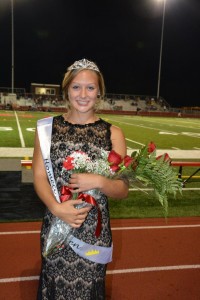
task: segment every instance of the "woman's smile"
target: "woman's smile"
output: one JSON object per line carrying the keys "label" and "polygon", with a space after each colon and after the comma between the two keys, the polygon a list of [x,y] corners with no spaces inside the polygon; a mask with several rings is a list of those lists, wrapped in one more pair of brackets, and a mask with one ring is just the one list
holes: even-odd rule
{"label": "woman's smile", "polygon": [[87,106],[88,105],[90,101],[88,100],[79,100],[78,98],[77,103],[81,106]]}

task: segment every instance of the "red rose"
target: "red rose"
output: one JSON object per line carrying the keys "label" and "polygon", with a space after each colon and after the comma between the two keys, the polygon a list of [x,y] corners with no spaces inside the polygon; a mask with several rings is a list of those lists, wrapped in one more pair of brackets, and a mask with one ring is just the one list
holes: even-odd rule
{"label": "red rose", "polygon": [[118,172],[116,171],[120,170],[120,167],[116,164],[114,164],[110,166],[110,169],[114,172]]}
{"label": "red rose", "polygon": [[148,153],[152,153],[156,148],[156,144],[155,146],[154,142],[150,142],[148,145]]}
{"label": "red rose", "polygon": [[131,166],[132,161],[133,163],[133,158],[127,155],[126,155],[123,160],[124,164],[124,166],[127,168],[130,164]]}
{"label": "red rose", "polygon": [[108,156],[108,162],[112,165],[114,164],[119,165],[122,161],[122,159],[120,155],[113,150],[111,150]]}
{"label": "red rose", "polygon": [[164,156],[164,161],[169,162],[171,162],[171,159],[169,155],[167,154],[169,153],[164,153],[164,154],[157,157],[156,156],[156,160],[162,159],[160,158]]}
{"label": "red rose", "polygon": [[74,158],[69,156],[67,157],[66,157],[65,161],[63,163],[63,167],[68,170],[72,170],[74,167],[73,162]]}

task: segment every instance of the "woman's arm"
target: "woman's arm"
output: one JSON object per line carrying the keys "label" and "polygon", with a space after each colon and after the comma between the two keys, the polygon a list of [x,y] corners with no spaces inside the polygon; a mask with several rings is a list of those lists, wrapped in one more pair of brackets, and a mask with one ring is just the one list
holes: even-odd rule
{"label": "woman's arm", "polygon": [[[109,197],[118,198],[124,198],[128,196],[128,184],[122,180],[118,180],[110,179],[103,177],[101,179],[99,183],[100,185],[99,189]],[[126,143],[124,135],[122,131],[119,127],[112,125],[111,128],[111,132],[112,150],[113,150],[119,154],[120,154],[123,159],[127,153],[127,150]]]}
{"label": "woman's arm", "polygon": [[123,159],[127,153],[127,149],[125,137],[123,132],[119,127],[112,125],[111,128],[111,132],[112,150],[113,150],[119,154],[120,154]]}
{"label": "woman's arm", "polygon": [[33,173],[34,187],[36,192],[39,197],[48,208],[51,212],[53,214],[72,226],[77,228],[81,226],[85,219],[90,208],[83,208],[78,210],[74,208],[74,204],[79,204],[83,201],[79,200],[69,200],[61,204],[57,202],[53,193],[50,185],[48,179],[45,168],[41,152],[39,140],[37,131],[35,137],[35,142],[33,158]]}

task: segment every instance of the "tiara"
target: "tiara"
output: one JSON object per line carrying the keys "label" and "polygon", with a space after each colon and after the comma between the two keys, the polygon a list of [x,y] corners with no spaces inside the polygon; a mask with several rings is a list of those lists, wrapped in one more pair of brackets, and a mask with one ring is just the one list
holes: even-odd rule
{"label": "tiara", "polygon": [[88,69],[93,70],[99,72],[100,72],[100,71],[96,64],[93,62],[86,59],[81,59],[83,60],[75,61],[69,68],[68,66],[68,71],[80,69]]}

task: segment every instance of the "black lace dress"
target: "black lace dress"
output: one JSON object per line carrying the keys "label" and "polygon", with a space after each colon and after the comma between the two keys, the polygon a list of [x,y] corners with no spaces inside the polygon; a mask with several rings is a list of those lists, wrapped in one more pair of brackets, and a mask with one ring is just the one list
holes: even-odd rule
{"label": "black lace dress", "polygon": [[[37,299],[48,300],[101,300],[105,299],[105,285],[106,265],[94,263],[77,255],[69,246],[65,246],[65,248],[52,254],[46,258],[42,258],[42,270],[41,272]],[[86,153],[93,159],[97,158],[102,148],[109,151],[112,147],[110,136],[110,124],[101,119],[93,123],[82,125],[74,125],[64,120],[63,116],[56,116],[53,120],[51,151],[51,157],[55,178],[59,192],[63,184],[61,174],[62,165],[65,158],[76,150],[80,150]],[[111,246],[112,242],[108,204],[106,195],[101,194],[101,197],[97,200],[101,213],[102,222],[101,233],[97,240],[95,232],[97,221],[97,208],[92,208],[83,224],[80,228],[75,230],[74,236],[88,243],[107,247]],[[44,238],[48,231],[52,218],[52,214],[47,210],[44,217],[41,235],[41,245],[43,248]]]}

